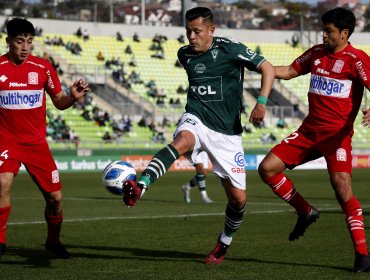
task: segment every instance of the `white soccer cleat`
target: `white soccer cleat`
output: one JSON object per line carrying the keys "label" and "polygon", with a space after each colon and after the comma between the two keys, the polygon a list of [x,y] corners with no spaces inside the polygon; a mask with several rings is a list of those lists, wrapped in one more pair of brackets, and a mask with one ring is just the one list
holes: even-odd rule
{"label": "white soccer cleat", "polygon": [[188,185],[189,184],[186,184],[182,186],[182,188],[184,196],[184,200],[186,203],[190,203],[191,202],[190,193],[190,189]]}

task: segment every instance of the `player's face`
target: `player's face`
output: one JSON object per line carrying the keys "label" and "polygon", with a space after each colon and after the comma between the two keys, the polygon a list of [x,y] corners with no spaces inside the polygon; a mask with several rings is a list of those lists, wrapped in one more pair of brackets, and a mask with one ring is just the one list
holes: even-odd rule
{"label": "player's face", "polygon": [[325,48],[329,50],[333,53],[335,53],[344,49],[347,44],[348,36],[348,29],[345,29],[341,31],[333,24],[332,23],[328,23],[323,26],[323,44]]}
{"label": "player's face", "polygon": [[31,51],[33,40],[33,36],[29,34],[24,34],[14,37],[7,37],[7,42],[9,46],[9,55],[11,60],[16,64],[20,64],[24,62],[30,53]]}
{"label": "player's face", "polygon": [[209,22],[204,20],[200,17],[191,21],[187,21],[186,26],[186,35],[188,39],[190,46],[193,51],[202,53],[208,50],[212,44],[213,40],[213,35],[215,28],[215,26]]}

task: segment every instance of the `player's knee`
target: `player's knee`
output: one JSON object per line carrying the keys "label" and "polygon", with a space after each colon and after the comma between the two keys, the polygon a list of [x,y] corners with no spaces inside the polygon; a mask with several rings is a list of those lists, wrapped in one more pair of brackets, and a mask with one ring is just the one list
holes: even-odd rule
{"label": "player's knee", "polygon": [[60,208],[62,204],[62,193],[59,191],[55,192],[49,193],[46,195],[45,194],[45,199],[47,203],[47,205],[51,208]]}

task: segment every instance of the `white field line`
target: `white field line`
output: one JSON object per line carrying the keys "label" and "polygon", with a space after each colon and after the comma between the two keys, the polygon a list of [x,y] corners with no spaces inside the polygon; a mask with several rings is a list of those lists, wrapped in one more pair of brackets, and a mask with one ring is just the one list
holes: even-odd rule
{"label": "white field line", "polygon": [[[201,213],[189,214],[169,215],[165,215],[143,216],[109,217],[84,218],[68,219],[63,220],[64,223],[73,222],[87,222],[91,221],[112,220],[137,220],[150,219],[179,218],[196,217],[219,216],[224,216],[224,211],[219,213]],[[252,214],[269,214],[289,212],[293,212],[293,209],[285,210],[278,210],[256,211],[247,211],[246,213],[247,215]],[[43,220],[39,221],[17,222],[8,222],[7,226],[12,225],[24,225],[39,224],[43,224],[46,222]],[[336,207],[324,208],[319,208],[320,211],[340,210],[340,206]],[[364,208],[370,207],[370,205],[364,205],[363,209]]]}

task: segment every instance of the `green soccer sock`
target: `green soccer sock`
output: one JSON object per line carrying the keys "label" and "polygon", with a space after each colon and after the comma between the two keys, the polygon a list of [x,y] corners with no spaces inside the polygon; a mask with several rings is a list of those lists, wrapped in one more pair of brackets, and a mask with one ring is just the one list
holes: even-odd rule
{"label": "green soccer sock", "polygon": [[179,158],[179,154],[175,148],[169,144],[158,152],[153,157],[145,169],[142,173],[137,183],[143,185],[147,188],[159,178],[164,175],[175,160]]}

